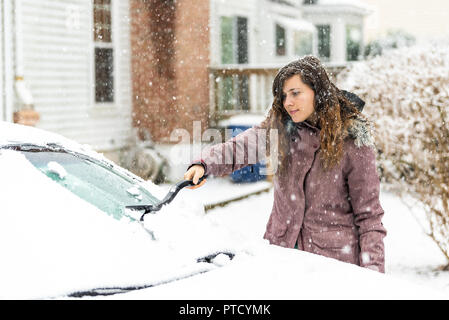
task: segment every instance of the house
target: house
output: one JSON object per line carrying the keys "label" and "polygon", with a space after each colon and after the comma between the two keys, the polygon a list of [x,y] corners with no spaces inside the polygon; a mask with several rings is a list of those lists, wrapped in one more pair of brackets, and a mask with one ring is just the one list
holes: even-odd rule
{"label": "house", "polygon": [[449,1],[431,0],[427,1],[415,0],[409,0],[405,3],[402,1],[380,0],[358,0],[362,3],[371,7],[373,12],[367,18],[365,22],[365,37],[368,42],[385,37],[389,31],[400,30],[409,34],[415,38],[418,43],[424,43],[431,39],[441,41],[448,38],[449,34],[449,26],[447,22],[449,15]]}
{"label": "house", "polygon": [[0,21],[1,49],[0,70],[2,76],[0,82],[1,97],[0,104],[0,120],[13,121],[15,116],[31,109],[39,116],[37,127],[59,133],[82,143],[89,144],[99,151],[116,159],[118,151],[126,147],[132,137],[131,55],[129,5],[128,1],[100,0],[87,1],[83,0],[61,1],[33,0],[3,0],[0,5],[1,12]]}
{"label": "house", "polygon": [[[333,0],[351,2],[343,7],[332,4],[332,0],[306,1],[292,0],[92,0],[51,1],[46,0],[3,0],[0,5],[0,72],[0,119],[8,121],[34,121],[37,127],[52,131],[89,145],[114,160],[118,160],[122,151],[126,151],[136,134],[142,139],[150,139],[156,142],[172,144],[179,142],[179,132],[189,134],[189,142],[202,140],[201,134],[196,133],[218,125],[221,120],[237,114],[247,113],[263,115],[271,104],[271,85],[274,75],[282,65],[306,54],[321,55],[331,69],[334,62],[343,63],[355,56],[348,48],[346,34],[357,37],[357,30],[363,27],[363,17],[367,13],[354,4],[355,0]],[[357,58],[364,48],[351,43],[351,48],[357,47]]]}
{"label": "house", "polygon": [[145,1],[137,0],[130,0],[131,36],[133,88],[133,125],[138,127],[142,138],[149,135],[155,142],[178,142],[170,138],[175,129],[187,130],[191,135],[193,131],[193,121],[199,121],[203,129],[208,127],[209,93],[209,67],[210,55],[209,22],[210,5],[209,1],[199,0],[149,0]]}
{"label": "house", "polygon": [[[329,59],[324,59],[331,72],[335,61],[338,68],[342,68],[346,59],[340,59],[340,48],[345,48],[345,34],[330,33],[328,38],[320,38],[319,23],[331,24],[330,32],[334,32],[333,20],[351,22],[355,16],[360,23],[365,13],[352,4],[344,7],[351,9],[351,16],[331,4],[306,4],[298,0],[179,0],[175,1],[157,0],[138,1],[130,0],[133,87],[134,99],[134,125],[140,129],[142,138],[147,132],[159,145],[172,144],[201,142],[205,131],[209,128],[220,127],[224,120],[234,115],[246,114],[263,115],[272,104],[271,84],[278,69],[285,64],[306,54],[319,55],[325,45],[329,46]],[[308,13],[309,20],[305,18],[305,11],[313,5],[321,11]],[[337,48],[335,40],[339,41]]]}
{"label": "house", "polygon": [[264,113],[271,103],[271,83],[278,68],[283,65],[303,55],[310,54],[317,54],[317,35],[315,27],[301,17],[301,7],[294,1],[253,0],[247,1],[232,0],[228,1],[212,0],[211,5],[210,39],[211,43],[210,68],[212,76],[212,82],[211,121],[242,112],[257,113]]}
{"label": "house", "polygon": [[369,7],[355,0],[304,0],[300,1],[286,0],[263,0],[243,1],[233,0],[227,1],[211,0],[211,64],[210,68],[212,76],[211,89],[211,123],[217,125],[222,118],[242,113],[264,113],[271,104],[271,83],[279,67],[305,54],[314,54],[320,58],[333,76],[352,61],[363,60],[364,44],[364,18],[371,12]]}
{"label": "house", "polygon": [[302,8],[304,18],[314,24],[318,33],[318,55],[322,61],[326,62],[330,66],[344,65],[348,62],[362,60],[364,55],[364,42],[365,27],[364,18],[373,12],[371,7],[357,0],[304,0]]}
{"label": "house", "polygon": [[155,141],[166,143],[177,143],[175,129],[186,130],[195,142],[194,131],[195,122],[205,130],[216,125],[221,118],[244,112],[263,114],[271,102],[271,82],[278,68],[284,64],[302,55],[317,53],[317,34],[313,24],[301,18],[301,7],[297,1],[289,0],[207,0],[183,0],[173,1],[153,0],[143,1],[131,0],[131,26],[133,88],[134,96],[134,125],[145,131],[149,131]]}

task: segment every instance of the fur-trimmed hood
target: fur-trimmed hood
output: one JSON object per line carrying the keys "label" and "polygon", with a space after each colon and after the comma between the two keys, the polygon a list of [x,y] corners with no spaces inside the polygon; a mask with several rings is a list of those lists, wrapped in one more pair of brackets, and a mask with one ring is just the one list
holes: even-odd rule
{"label": "fur-trimmed hood", "polygon": [[[375,148],[372,126],[370,122],[366,119],[359,116],[352,120],[352,122],[347,131],[345,138],[348,136],[354,139],[357,147],[366,146],[370,146]],[[349,92],[345,90],[341,90],[341,91],[347,99],[354,103],[357,109],[362,113],[365,103],[360,97],[353,93]]]}
{"label": "fur-trimmed hood", "polygon": [[[359,116],[351,119],[351,123],[343,137],[343,139],[350,138],[354,139],[356,147],[369,146],[375,149],[375,143],[374,139],[372,126],[370,122],[366,118]],[[286,126],[288,132],[292,135],[296,135],[296,129],[302,127],[307,126],[315,130],[321,130],[318,128],[313,126],[306,121],[299,123],[295,123],[290,119],[289,119]]]}
{"label": "fur-trimmed hood", "polygon": [[[355,140],[356,147],[369,146],[375,149],[375,145],[372,126],[368,119],[367,119],[362,116],[357,116],[351,120],[351,123],[344,135],[343,139],[349,137]],[[355,94],[344,90],[341,90],[347,99],[354,103],[357,108],[362,113],[365,103],[362,99]],[[306,121],[299,123],[294,123],[289,116],[289,119],[287,120],[286,129],[291,135],[294,134],[296,128],[306,125],[315,129],[320,130]]]}
{"label": "fur-trimmed hood", "polygon": [[354,139],[357,147],[368,146],[375,148],[374,137],[372,131],[372,126],[368,120],[361,117],[357,117],[351,120],[351,125],[347,128],[347,133],[344,138],[348,136]]}

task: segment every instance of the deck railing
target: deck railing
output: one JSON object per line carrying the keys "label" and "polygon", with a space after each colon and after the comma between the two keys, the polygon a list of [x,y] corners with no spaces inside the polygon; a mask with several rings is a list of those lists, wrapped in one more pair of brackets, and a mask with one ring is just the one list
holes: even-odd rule
{"label": "deck railing", "polygon": [[271,88],[272,82],[279,68],[270,66],[268,67],[260,67],[244,65],[225,65],[227,66],[211,67],[210,69],[211,111],[217,115],[230,115],[244,112],[255,113],[264,113],[267,108],[271,105],[272,99]]}
{"label": "deck railing", "polygon": [[[271,106],[272,100],[272,83],[276,74],[281,66],[277,66],[225,65],[209,68],[210,80],[210,92],[211,114],[217,119],[237,114],[245,113],[258,114],[265,114],[267,109]],[[337,64],[336,66],[327,66],[326,68],[329,74],[333,77],[346,66]]]}

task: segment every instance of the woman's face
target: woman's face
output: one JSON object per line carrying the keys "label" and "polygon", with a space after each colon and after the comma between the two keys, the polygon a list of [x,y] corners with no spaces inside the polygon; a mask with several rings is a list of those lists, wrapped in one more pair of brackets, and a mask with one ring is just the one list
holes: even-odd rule
{"label": "woman's face", "polygon": [[313,90],[307,85],[303,83],[299,75],[295,75],[285,80],[283,88],[283,105],[285,109],[288,113],[294,122],[301,122],[309,118],[313,114],[314,110],[314,100],[315,94]]}

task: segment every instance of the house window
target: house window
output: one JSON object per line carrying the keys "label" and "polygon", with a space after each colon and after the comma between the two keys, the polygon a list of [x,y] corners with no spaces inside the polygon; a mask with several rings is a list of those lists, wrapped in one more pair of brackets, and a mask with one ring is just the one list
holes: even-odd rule
{"label": "house window", "polygon": [[300,56],[302,56],[312,54],[313,50],[313,34],[309,32],[297,31],[294,34],[294,44],[295,48],[294,49],[295,55]]}
{"label": "house window", "polygon": [[279,56],[285,56],[286,54],[286,32],[284,28],[279,25],[276,24],[275,36],[276,46],[276,55]]}
{"label": "house window", "polygon": [[93,32],[94,46],[95,92],[95,102],[100,103],[109,103],[114,102],[114,76],[113,69],[114,57],[111,14],[111,0],[93,0]]}
{"label": "house window", "polygon": [[347,25],[346,28],[346,50],[347,60],[350,61],[356,61],[360,59],[361,53],[362,31],[362,30],[361,26],[357,25]]}
{"label": "house window", "polygon": [[233,17],[221,17],[220,26],[221,24],[221,62],[224,64],[232,64],[234,61],[234,51],[233,28]]}
{"label": "house window", "polygon": [[[249,62],[248,47],[248,18],[238,16],[228,17],[222,16],[220,19],[221,43],[221,62],[224,64],[245,64]],[[241,75],[225,76],[220,83],[219,109],[223,110],[249,110],[249,82],[248,75]]]}
{"label": "house window", "polygon": [[221,59],[223,64],[239,64],[248,63],[248,23],[246,17],[221,17]]}
{"label": "house window", "polygon": [[237,62],[240,64],[248,63],[248,27],[247,18],[243,17],[238,17],[236,18],[237,40]]}
{"label": "house window", "polygon": [[325,61],[329,61],[331,54],[330,50],[331,46],[331,36],[330,38],[331,29],[330,25],[317,25],[318,39],[318,53],[319,57]]}

